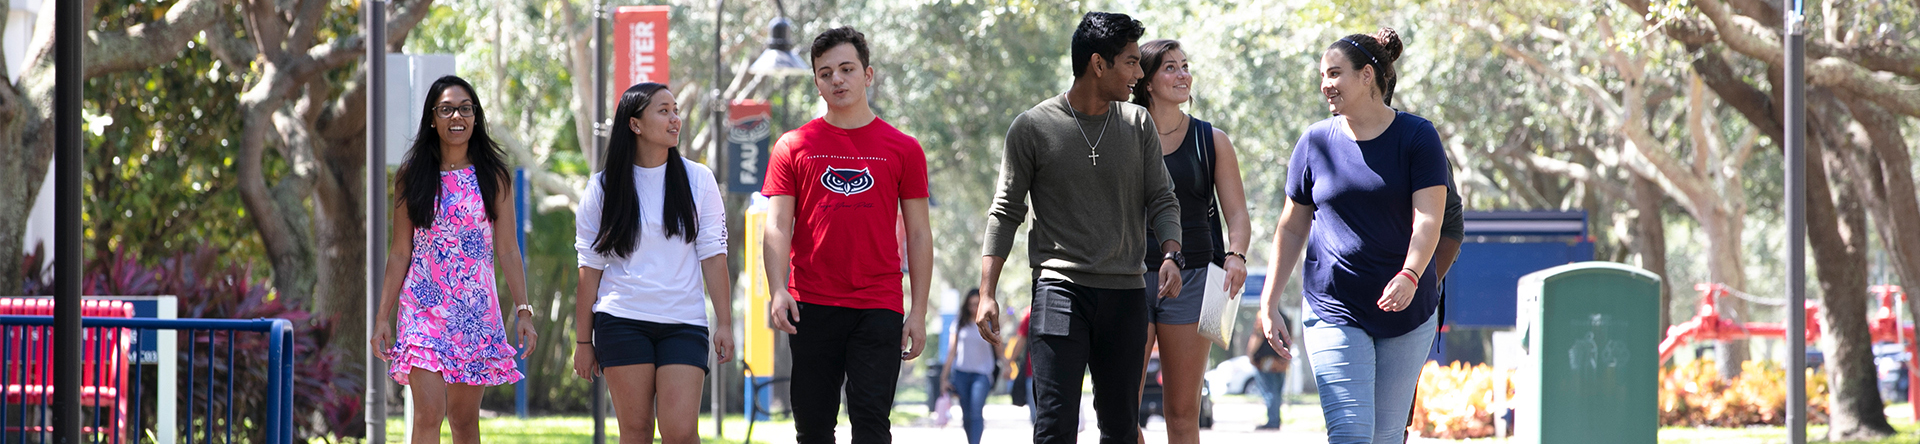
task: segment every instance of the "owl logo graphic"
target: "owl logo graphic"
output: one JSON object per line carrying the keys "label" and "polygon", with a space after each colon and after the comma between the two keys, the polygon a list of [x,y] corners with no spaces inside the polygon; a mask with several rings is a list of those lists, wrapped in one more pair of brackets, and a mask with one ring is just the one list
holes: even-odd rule
{"label": "owl logo graphic", "polygon": [[829,191],[849,196],[863,192],[872,188],[874,180],[868,169],[842,169],[828,166],[821,178],[822,185]]}

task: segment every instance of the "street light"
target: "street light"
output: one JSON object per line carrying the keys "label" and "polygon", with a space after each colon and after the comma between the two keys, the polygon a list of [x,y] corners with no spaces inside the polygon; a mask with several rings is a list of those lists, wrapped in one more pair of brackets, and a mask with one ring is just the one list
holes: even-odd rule
{"label": "street light", "polygon": [[[765,50],[748,68],[748,74],[770,77],[784,77],[811,73],[805,60],[792,52],[792,24],[786,17],[783,1],[775,0],[780,15],[769,22],[769,40]],[[726,171],[722,166],[725,161],[725,135],[729,102],[725,96],[726,65],[721,53],[725,0],[715,0],[715,7],[713,65],[715,69],[713,86],[709,101],[712,116],[711,125],[711,148],[707,154],[710,164],[715,171]],[[710,412],[713,416],[714,438],[721,437],[724,406],[724,377],[711,378],[712,392]],[[596,443],[602,443],[604,438],[597,438]],[[749,419],[753,412],[747,412]]]}
{"label": "street light", "polygon": [[750,74],[772,77],[783,77],[808,74],[810,70],[805,61],[791,51],[793,44],[791,38],[792,23],[784,17],[777,17],[769,22],[770,38],[765,51],[747,68]]}

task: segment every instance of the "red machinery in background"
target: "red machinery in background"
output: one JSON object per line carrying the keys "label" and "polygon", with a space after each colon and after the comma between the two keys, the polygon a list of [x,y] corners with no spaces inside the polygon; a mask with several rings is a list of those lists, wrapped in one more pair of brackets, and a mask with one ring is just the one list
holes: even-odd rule
{"label": "red machinery in background", "polygon": [[[1786,328],[1780,323],[1735,322],[1721,316],[1716,301],[1723,296],[1737,296],[1732,289],[1717,283],[1702,283],[1695,286],[1702,296],[1699,312],[1691,320],[1670,326],[1659,348],[1661,362],[1666,362],[1680,345],[1694,341],[1734,340],[1755,337],[1785,338]],[[1916,368],[1914,357],[1920,356],[1916,351],[1913,324],[1901,324],[1895,302],[1907,303],[1906,295],[1899,285],[1874,285],[1868,290],[1879,301],[1879,307],[1867,316],[1873,343],[1892,342],[1902,344],[1909,356],[1903,364],[1908,372],[1908,398],[1916,417],[1920,417],[1920,368]],[[1805,337],[1809,344],[1817,341],[1821,335],[1818,306],[1808,300],[1806,307]]]}

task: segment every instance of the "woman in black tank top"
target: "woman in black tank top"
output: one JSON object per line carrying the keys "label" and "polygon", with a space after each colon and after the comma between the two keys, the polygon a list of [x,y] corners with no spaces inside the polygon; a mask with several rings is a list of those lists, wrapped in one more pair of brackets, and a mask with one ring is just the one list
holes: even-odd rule
{"label": "woman in black tank top", "polygon": [[[1180,107],[1191,100],[1192,78],[1186,54],[1177,41],[1162,39],[1141,44],[1142,67],[1148,72],[1135,86],[1133,103],[1147,107],[1160,134],[1161,151],[1180,206],[1183,230],[1182,249],[1188,268],[1182,272],[1183,287],[1178,298],[1159,298],[1148,290],[1150,320],[1147,352],[1158,355],[1163,379],[1162,396],[1169,444],[1198,443],[1198,429],[1212,421],[1200,418],[1200,395],[1211,342],[1197,331],[1200,310],[1204,297],[1208,264],[1219,265],[1226,273],[1226,291],[1239,290],[1246,278],[1245,252],[1249,246],[1251,229],[1237,157],[1225,132],[1206,122],[1186,115]],[[1158,268],[1161,256],[1144,257],[1150,271]],[[1159,241],[1151,232],[1147,235],[1156,252]],[[1155,353],[1157,343],[1168,345]],[[1146,287],[1157,288],[1151,281]],[[1147,279],[1157,279],[1152,272]]]}

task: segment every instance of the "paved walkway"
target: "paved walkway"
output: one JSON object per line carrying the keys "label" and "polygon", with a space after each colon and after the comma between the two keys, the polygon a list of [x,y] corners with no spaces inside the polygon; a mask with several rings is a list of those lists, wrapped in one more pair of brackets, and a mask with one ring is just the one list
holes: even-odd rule
{"label": "paved walkway", "polygon": [[[1325,442],[1316,407],[1296,405],[1285,412],[1289,414],[1303,414],[1309,412],[1305,408],[1312,407],[1312,413],[1311,421],[1297,421],[1288,425],[1301,430],[1253,431],[1255,426],[1265,421],[1264,409],[1260,404],[1230,397],[1216,401],[1214,428],[1201,431],[1201,441],[1207,443],[1271,443],[1308,444]],[[1032,430],[1027,408],[1003,404],[985,406],[983,413],[987,424],[982,437],[982,443],[1020,443],[1031,442]],[[965,433],[958,417],[951,419],[944,429],[930,424],[893,428],[895,442],[911,444],[931,444],[966,443]],[[1167,443],[1163,419],[1155,416],[1146,427],[1146,442],[1150,444]],[[1084,443],[1098,443],[1100,434],[1093,427],[1090,405],[1083,405],[1087,417],[1083,422],[1087,426],[1078,441]]]}

